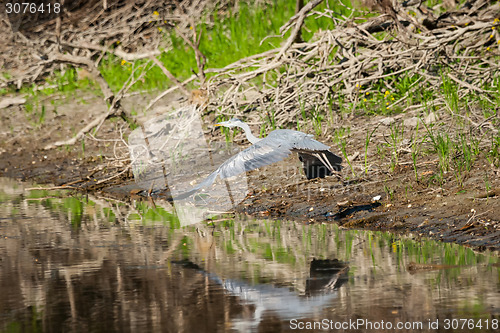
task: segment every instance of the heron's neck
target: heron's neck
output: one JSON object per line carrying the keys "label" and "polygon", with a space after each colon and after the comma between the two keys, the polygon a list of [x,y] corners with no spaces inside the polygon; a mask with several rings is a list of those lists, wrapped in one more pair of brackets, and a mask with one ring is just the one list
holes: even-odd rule
{"label": "heron's neck", "polygon": [[244,123],[242,124],[240,124],[239,127],[243,129],[245,133],[247,140],[254,144],[261,140],[253,135],[250,128],[248,124]]}

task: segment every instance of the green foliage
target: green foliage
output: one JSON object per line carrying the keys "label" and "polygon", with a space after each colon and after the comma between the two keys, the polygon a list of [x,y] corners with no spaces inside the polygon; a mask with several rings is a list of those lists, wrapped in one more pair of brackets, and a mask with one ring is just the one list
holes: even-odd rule
{"label": "green foliage", "polygon": [[491,143],[491,147],[488,152],[487,151],[486,157],[490,163],[491,164],[499,168],[500,164],[500,133],[494,136],[492,135]]}
{"label": "green foliage", "polygon": [[446,103],[448,107],[452,113],[457,113],[460,111],[459,108],[458,85],[451,80],[446,73],[447,72],[441,71],[442,85],[442,92],[445,98]]}
{"label": "green foliage", "polygon": [[441,173],[446,173],[449,169],[449,162],[450,150],[451,146],[450,139],[447,133],[437,132],[437,133],[433,130],[432,125],[428,126],[424,124],[426,128],[428,136],[431,141],[434,150],[437,154],[439,158],[439,166]]}
{"label": "green foliage", "polygon": [[340,127],[335,131],[334,140],[340,148],[343,155],[350,168],[351,172],[354,177],[356,176],[353,165],[349,159],[347,151],[347,138],[349,137],[350,133],[350,127],[346,128]]}
{"label": "green foliage", "polygon": [[366,134],[364,154],[365,170],[365,174],[368,174],[368,149],[370,142],[371,138],[373,135],[373,134],[378,127],[378,126],[379,125],[375,126],[371,132],[367,131]]}
{"label": "green foliage", "polygon": [[391,171],[394,171],[395,167],[398,165],[399,155],[399,148],[400,144],[404,137],[404,126],[396,123],[392,123],[390,127],[390,133],[389,138],[388,145],[392,151],[391,158]]}
{"label": "green foliage", "polygon": [[414,172],[415,176],[415,180],[418,182],[419,181],[417,163],[417,158],[419,154],[421,145],[425,139],[426,138],[423,139],[419,142],[417,142],[418,138],[419,129],[421,121],[420,118],[415,129],[415,134],[411,141],[411,154]]}
{"label": "green foliage", "polygon": [[388,199],[391,201],[395,200],[394,199],[394,196],[395,190],[392,188],[384,184],[384,190]]}
{"label": "green foliage", "polygon": [[[199,47],[200,51],[206,56],[206,68],[222,68],[240,59],[278,47],[289,35],[264,39],[269,36],[275,36],[279,34],[279,29],[295,12],[295,0],[277,0],[271,5],[253,5],[246,2],[239,2],[238,12],[229,11],[222,13],[217,10],[206,15],[211,17],[195,27],[197,34],[201,36]],[[187,45],[181,36],[174,30],[164,32],[164,37],[171,46],[159,58],[168,70],[179,79],[184,79],[192,75],[197,69],[194,51]],[[123,61],[109,54],[101,62],[100,70],[102,74],[114,90],[119,89],[130,75],[131,63]],[[171,84],[158,67],[153,67],[146,75],[140,89],[148,90],[165,88]],[[333,27],[333,21],[325,18],[314,19],[313,17],[306,19],[303,37],[306,40],[310,39],[314,33],[320,29],[329,29]],[[339,13],[347,13],[347,8],[332,1],[331,6],[337,9]]]}

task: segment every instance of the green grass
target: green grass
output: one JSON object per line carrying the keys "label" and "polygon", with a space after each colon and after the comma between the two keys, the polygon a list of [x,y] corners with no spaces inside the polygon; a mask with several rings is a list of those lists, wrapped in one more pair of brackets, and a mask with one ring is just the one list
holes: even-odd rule
{"label": "green grass", "polygon": [[379,125],[375,126],[371,132],[367,131],[366,134],[364,150],[364,160],[365,174],[368,174],[368,150],[372,136],[375,131],[379,126],[377,126]]}
{"label": "green grass", "polygon": [[450,139],[447,133],[443,134],[439,133],[430,134],[433,145],[436,152],[439,158],[439,167],[442,174],[446,174],[449,170],[449,166],[450,152],[451,144]]}
{"label": "green grass", "polygon": [[[238,12],[229,11],[222,14],[217,11],[206,14],[210,19],[203,20],[211,23],[202,23],[196,26],[197,35],[201,34],[199,49],[207,57],[206,68],[222,68],[240,59],[279,47],[288,36],[267,38],[264,42],[265,37],[279,34],[279,29],[295,12],[295,0],[277,0],[270,6],[254,6],[240,1]],[[194,51],[184,41],[175,30],[165,31],[163,38],[172,45],[159,58],[168,70],[180,80],[190,77],[197,69]],[[113,90],[119,89],[130,75],[130,68],[132,64],[125,62],[109,54],[101,63],[100,71],[111,86]],[[140,89],[145,90],[161,89],[172,85],[159,68],[155,67],[147,73]],[[333,28],[333,21],[324,17],[317,19],[311,17],[305,20],[305,26],[302,30],[303,39],[308,40],[320,29],[324,30]],[[330,8],[345,15],[349,12],[344,6],[340,6],[336,1],[330,1]],[[318,10],[325,9],[325,4],[317,6]]]}
{"label": "green grass", "polygon": [[350,168],[353,177],[357,177],[356,176],[353,165],[349,159],[349,158],[347,150],[347,139],[349,138],[350,134],[350,127],[346,128],[340,127],[335,131],[334,136],[334,141],[336,142],[340,149],[346,161]]}
{"label": "green grass", "polygon": [[419,136],[418,136],[421,120],[420,118],[415,129],[415,135],[412,137],[411,142],[411,154],[413,169],[414,169],[415,179],[417,182],[419,181],[418,172],[417,162],[420,151],[421,144],[422,144],[425,139],[419,140]]}
{"label": "green grass", "polygon": [[[228,11],[224,12],[217,10],[211,13],[206,13],[205,23],[201,23],[196,26],[197,35],[201,34],[199,49],[207,58],[206,68],[221,68],[240,59],[272,49],[280,47],[289,33],[283,37],[271,37],[260,43],[265,37],[278,35],[280,27],[290,19],[295,13],[296,0],[275,0],[272,5],[260,6],[250,5],[245,2],[240,2],[237,12]],[[180,80],[190,77],[197,68],[194,52],[173,29],[169,30],[159,25],[166,43],[171,45],[159,58],[170,72]],[[98,92],[99,87],[88,79],[78,80],[77,71],[70,66],[65,72],[57,72],[46,80],[45,84],[51,88],[40,90],[34,86],[23,87],[21,92],[30,95],[33,100],[29,112],[41,107],[36,103],[40,96],[53,94],[57,92],[67,94],[77,90],[90,88]],[[146,60],[140,60],[133,63],[127,62],[111,54],[107,54],[100,62],[99,70],[110,86],[113,91],[117,92],[129,78],[135,67],[145,64]],[[156,65],[145,74],[144,79],[134,85],[131,90],[148,91],[167,88],[172,84],[158,67]],[[330,19],[324,17],[318,18],[310,17],[305,20],[305,25],[302,31],[303,40],[308,40],[320,29],[324,30],[333,28],[334,22]],[[330,0],[329,5],[331,9],[340,15],[350,15],[350,10],[336,1]],[[0,95],[12,92],[14,88],[1,90]],[[325,8],[325,3],[315,8],[319,11]],[[143,73],[139,70],[132,74],[137,77]],[[3,77],[9,77],[9,73],[3,72]]]}
{"label": "green grass", "polygon": [[443,70],[441,73],[442,83],[442,92],[445,98],[446,103],[449,109],[453,113],[459,113],[460,111],[458,92],[458,85],[451,80],[446,74]]}
{"label": "green grass", "polygon": [[500,165],[500,133],[499,133],[495,136],[492,135],[491,142],[491,148],[487,151],[486,156],[487,159],[490,164],[494,166],[499,167]]}
{"label": "green grass", "polygon": [[[335,120],[347,114],[376,115],[390,115],[403,112],[410,106],[422,105],[425,110],[416,116],[424,118],[425,113],[438,112],[445,106],[452,116],[455,128],[448,134],[440,124],[424,124],[426,129],[416,127],[415,133],[406,133],[404,126],[396,123],[390,127],[384,143],[373,143],[372,137],[378,126],[366,133],[364,145],[364,167],[366,175],[369,167],[368,151],[371,145],[375,144],[379,161],[390,158],[390,168],[393,172],[405,156],[400,151],[402,140],[410,136],[411,159],[416,180],[419,181],[418,159],[431,154],[438,162],[436,180],[442,184],[448,172],[453,175],[459,186],[463,186],[463,181],[479,159],[484,158],[497,168],[500,164],[500,137],[498,133],[478,134],[467,133],[468,124],[465,118],[474,110],[478,110],[498,129],[498,106],[500,102],[500,76],[496,75],[486,78],[478,86],[488,93],[464,92],[460,85],[449,77],[448,73],[455,75],[459,80],[468,81],[450,67],[432,69],[432,75],[441,79],[441,84],[436,85],[430,84],[422,73],[402,73],[394,76],[391,71],[385,72],[378,81],[357,87],[353,95],[343,95],[344,87],[333,87],[325,98],[328,102],[325,107],[308,101],[298,100],[298,111],[290,126],[319,136],[326,132],[325,126],[336,128]],[[206,68],[222,68],[240,59],[281,46],[288,36],[265,38],[279,33],[279,29],[295,12],[295,0],[277,0],[266,6],[255,6],[241,1],[237,12],[217,10],[206,14],[205,19],[194,28],[201,37],[199,48],[207,58]],[[44,97],[57,93],[76,97],[75,90],[88,89],[99,92],[98,87],[88,79],[78,80],[78,71],[71,67],[63,72],[57,72],[44,83],[49,87],[41,90],[36,86],[23,87],[21,91],[28,95],[28,101],[25,105],[31,124],[35,127],[41,126],[50,112],[57,112],[57,104],[51,111]],[[160,26],[166,45],[170,45],[159,58],[170,72],[180,80],[190,77],[197,68],[194,52],[175,31]],[[99,70],[114,91],[118,91],[132,74],[138,77],[146,67],[146,60],[129,63],[108,53],[101,61]],[[171,83],[157,66],[153,66],[131,90],[151,91],[168,87]],[[316,32],[334,28],[332,19],[308,17],[302,30],[303,40],[310,40]],[[269,106],[260,111],[261,137],[279,126],[274,109]],[[354,174],[354,167],[347,158],[347,150],[353,148],[347,144],[349,128],[336,129],[334,139]],[[329,8],[338,15],[351,16],[351,10],[335,1],[329,0]],[[279,85],[278,76],[287,69],[281,68],[266,76],[266,85]],[[239,132],[222,128],[227,142],[232,141]],[[390,32],[380,32],[376,37],[382,39],[392,39]],[[263,78],[255,78],[256,87],[262,84]],[[314,10],[320,11],[327,7],[323,3]],[[433,0],[426,3],[435,5],[440,0]],[[333,62],[335,50],[328,56]],[[486,141],[488,147],[480,146],[481,141]],[[356,17],[373,15],[355,13]],[[10,92],[4,89],[0,94]],[[2,73],[7,78],[9,73]]]}
{"label": "green grass", "polygon": [[392,151],[391,158],[391,171],[394,171],[397,165],[398,165],[400,144],[404,137],[404,126],[396,123],[390,125],[390,129],[388,145]]}

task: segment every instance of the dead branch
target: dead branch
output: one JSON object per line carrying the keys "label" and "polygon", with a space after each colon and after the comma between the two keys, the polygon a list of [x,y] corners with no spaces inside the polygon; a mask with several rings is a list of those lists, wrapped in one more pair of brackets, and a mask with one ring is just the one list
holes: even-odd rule
{"label": "dead branch", "polygon": [[200,79],[202,86],[205,81],[205,74],[204,69],[206,62],[206,56],[199,50],[199,46],[201,39],[201,31],[198,38],[197,37],[196,29],[193,21],[192,24],[194,37],[193,35],[194,44],[178,27],[176,30],[177,32],[183,39],[194,51],[197,64],[198,72],[199,77],[200,75]]}
{"label": "dead branch", "polygon": [[296,41],[305,19],[307,13],[320,4],[324,0],[313,0],[309,2],[280,29],[281,34],[283,35],[295,21],[295,25],[294,29],[279,53],[274,59],[275,62],[279,60],[286,52],[295,41]]}
{"label": "dead branch", "polygon": [[183,93],[188,97],[190,97],[190,93],[176,77],[155,57],[151,57],[151,59],[162,71]]}
{"label": "dead branch", "polygon": [[[121,106],[120,101],[124,95],[137,81],[141,80],[147,71],[148,63],[133,70],[128,79],[116,95],[112,92],[106,81],[102,77],[92,61],[86,58],[80,57],[70,57],[66,55],[56,54],[51,56],[51,60],[65,62],[80,65],[85,65],[96,81],[100,83],[101,89],[105,96],[105,100],[109,103],[108,111],[100,115],[85,126],[72,138],[55,142],[44,147],[45,150],[53,149],[59,146],[68,145],[72,145],[82,138],[83,136],[95,127],[97,132],[105,120],[113,116],[121,116],[126,119],[125,112]],[[140,68],[145,68],[137,78],[134,77],[135,72]]]}
{"label": "dead branch", "polygon": [[[115,49],[111,49],[111,48],[93,44],[88,42],[74,43],[62,41],[60,45],[73,48],[74,49],[92,50],[104,52],[116,55],[116,56],[129,62],[142,59],[149,58],[160,55],[161,51],[157,49],[149,51],[142,53],[131,53],[123,51],[120,47]],[[49,40],[47,40],[56,43],[56,41]]]}
{"label": "dead branch", "polygon": [[[407,6],[405,10],[417,16],[426,14],[429,20],[438,20],[439,24],[422,29],[398,9],[395,13],[404,26],[406,37],[400,41],[392,32],[381,38],[377,33],[395,28],[394,17],[390,15],[380,15],[358,23],[350,18],[340,18],[327,10],[316,15],[323,17],[329,17],[338,24],[334,29],[317,33],[309,42],[293,44],[293,33],[283,47],[242,59],[221,69],[208,69],[204,72],[218,73],[207,81],[208,89],[216,96],[211,105],[212,110],[226,116],[239,115],[247,109],[261,109],[264,115],[266,110],[273,109],[276,126],[287,127],[299,117],[299,110],[321,110],[327,114],[332,107],[331,102],[341,97],[354,108],[369,94],[378,93],[371,90],[372,85],[383,80],[388,91],[397,93],[397,88],[392,85],[395,76],[415,77],[415,80],[400,99],[388,102],[387,108],[401,107],[416,113],[430,107],[439,108],[446,104],[444,99],[436,98],[428,105],[405,103],[415,89],[433,89],[443,85],[443,78],[437,69],[445,68],[447,77],[459,84],[458,97],[462,98],[469,93],[481,93],[486,100],[491,89],[482,88],[485,82],[494,82],[500,74],[500,65],[494,60],[500,50],[500,37],[497,32],[500,22],[485,14],[491,7],[483,4],[470,15],[464,10],[449,11],[447,24],[431,10],[417,3],[413,7]],[[284,33],[294,25],[297,29],[303,21],[299,11],[280,31]],[[262,76],[262,84],[256,84],[253,78]],[[267,84],[267,78],[273,76],[273,84]],[[306,13],[310,8],[306,5],[301,12]],[[310,1],[311,7],[321,1]],[[334,104],[333,109],[339,109],[340,105]]]}
{"label": "dead branch", "polygon": [[84,66],[88,72],[92,75],[93,80],[99,84],[100,88],[104,95],[106,103],[107,102],[111,104],[114,98],[114,94],[105,79],[104,79],[95,65],[89,58],[78,56],[73,56],[66,54],[62,54],[55,52],[50,55],[48,63],[55,62],[59,62],[67,64],[76,65],[76,67],[80,67]]}
{"label": "dead branch", "polygon": [[176,85],[164,91],[159,95],[155,98],[146,106],[145,111],[148,111],[153,106],[161,99],[166,96],[178,89],[182,86],[184,86],[189,83],[196,79],[197,77],[196,75],[192,75],[191,77],[182,82],[180,86]]}

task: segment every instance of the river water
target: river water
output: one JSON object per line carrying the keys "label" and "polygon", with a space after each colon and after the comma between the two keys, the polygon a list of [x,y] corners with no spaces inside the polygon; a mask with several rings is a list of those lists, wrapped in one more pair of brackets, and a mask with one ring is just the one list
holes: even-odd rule
{"label": "river water", "polygon": [[0,178],[0,330],[7,332],[236,332],[327,331],[363,332],[369,331],[428,332],[462,331],[467,332],[498,331],[500,323],[500,258],[488,253],[478,254],[465,247],[385,233],[343,229],[331,224],[307,225],[299,221],[257,220],[245,216],[223,215],[213,221],[182,227],[168,204],[145,202],[125,203],[94,195],[71,194],[65,191],[27,190],[28,185]]}

